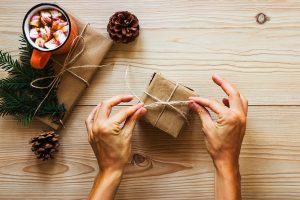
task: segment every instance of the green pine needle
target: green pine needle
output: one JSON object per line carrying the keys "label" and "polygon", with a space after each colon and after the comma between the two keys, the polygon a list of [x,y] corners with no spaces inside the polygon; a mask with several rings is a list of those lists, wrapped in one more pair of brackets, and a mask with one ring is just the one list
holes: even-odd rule
{"label": "green pine needle", "polygon": [[[48,90],[43,90],[32,88],[30,83],[37,78],[49,76],[54,76],[54,70],[51,61],[43,69],[39,70],[33,69],[30,64],[30,60],[33,49],[21,35],[20,39],[20,43],[19,52],[20,50],[19,60],[14,60],[9,53],[0,51],[0,68],[8,73],[8,77],[0,79],[0,116],[12,115],[23,124],[28,124],[32,121],[36,109],[45,96]],[[63,118],[65,111],[65,107],[58,102],[55,90],[54,89],[35,115],[41,117],[47,116],[55,122],[59,122]],[[49,79],[40,81],[39,85],[43,86],[47,85],[52,81]]]}

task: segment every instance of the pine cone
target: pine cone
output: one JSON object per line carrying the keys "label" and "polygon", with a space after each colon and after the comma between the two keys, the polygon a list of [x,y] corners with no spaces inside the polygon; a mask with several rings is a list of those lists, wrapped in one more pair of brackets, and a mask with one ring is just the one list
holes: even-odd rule
{"label": "pine cone", "polygon": [[107,30],[110,36],[113,40],[117,42],[128,43],[134,41],[137,36],[138,38],[139,32],[139,22],[137,17],[133,14],[127,11],[121,11],[116,13],[110,17],[109,22],[107,26]]}
{"label": "pine cone", "polygon": [[32,148],[31,149],[35,154],[38,159],[46,160],[54,158],[53,157],[53,153],[58,151],[59,143],[58,141],[60,136],[53,131],[47,131],[49,132],[44,131],[43,133],[31,139],[30,142],[32,144]]}

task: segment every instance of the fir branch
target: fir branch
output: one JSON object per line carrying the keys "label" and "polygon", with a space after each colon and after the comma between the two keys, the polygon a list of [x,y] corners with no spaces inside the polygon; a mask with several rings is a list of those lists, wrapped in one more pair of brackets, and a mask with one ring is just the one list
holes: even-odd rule
{"label": "fir branch", "polygon": [[0,68],[4,69],[4,70],[9,72],[13,70],[13,68],[17,66],[18,65],[20,64],[15,60],[13,60],[11,56],[10,56],[8,52],[6,52],[0,51]]}
{"label": "fir branch", "polygon": [[[28,124],[32,121],[36,109],[47,93],[47,89],[42,90],[31,87],[30,83],[37,78],[50,76],[54,76],[54,70],[51,61],[41,70],[36,70],[31,67],[30,60],[33,49],[21,35],[19,48],[20,54],[20,62],[14,59],[7,53],[0,51],[0,69],[3,69],[8,72],[9,76],[1,80],[0,81],[0,116],[11,115],[15,116],[17,120],[24,124]],[[46,100],[36,114],[36,116],[43,117],[47,116],[54,121],[58,122],[62,119],[66,110],[63,104],[59,104],[56,94],[56,89],[54,89]],[[50,79],[46,79],[38,83],[42,86],[48,85],[51,81]]]}
{"label": "fir branch", "polygon": [[0,91],[1,89],[8,90],[22,90],[27,88],[28,86],[28,81],[25,80],[19,77],[10,77],[0,80]]}

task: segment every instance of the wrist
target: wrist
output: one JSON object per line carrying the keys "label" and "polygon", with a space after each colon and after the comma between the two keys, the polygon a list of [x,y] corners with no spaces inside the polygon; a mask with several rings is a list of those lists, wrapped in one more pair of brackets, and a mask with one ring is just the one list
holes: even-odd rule
{"label": "wrist", "polygon": [[120,184],[123,173],[123,170],[101,170],[103,171],[99,172],[95,179],[94,184],[92,191],[91,191],[88,199],[90,200],[105,199],[113,199],[119,185]]}
{"label": "wrist", "polygon": [[120,181],[122,177],[123,173],[123,169],[114,170],[110,169],[106,169],[101,171],[100,171],[98,176],[100,176],[105,179],[108,179],[116,181]]}
{"label": "wrist", "polygon": [[215,198],[218,199],[232,199],[236,200],[241,199],[241,179],[239,170],[239,166],[238,162],[236,162],[232,163],[232,162],[221,161],[215,163],[216,168],[215,175]]}
{"label": "wrist", "polygon": [[238,159],[237,161],[232,161],[223,160],[215,162],[214,162],[216,170],[216,172],[219,177],[225,178],[229,179],[228,178],[232,179],[238,178],[239,180],[240,176],[239,165]]}

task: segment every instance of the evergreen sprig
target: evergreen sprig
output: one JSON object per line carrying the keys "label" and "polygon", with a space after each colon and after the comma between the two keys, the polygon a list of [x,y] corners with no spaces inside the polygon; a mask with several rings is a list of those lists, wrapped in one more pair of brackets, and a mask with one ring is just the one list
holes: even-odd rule
{"label": "evergreen sprig", "polygon": [[[15,116],[17,120],[25,124],[29,124],[33,119],[35,110],[46,95],[48,91],[47,89],[38,89],[31,87],[30,83],[34,80],[41,77],[54,76],[54,71],[52,63],[50,61],[42,70],[36,70],[31,67],[30,60],[33,49],[23,36],[21,35],[19,51],[20,51],[19,60],[14,60],[10,54],[6,52],[0,51],[0,68],[8,73],[7,77],[0,80],[0,116],[10,115]],[[64,106],[58,102],[55,88],[45,101],[35,115],[41,117],[46,116],[57,123],[63,118],[65,111]],[[50,79],[47,79],[39,81],[39,85],[43,86],[48,85],[51,81]]]}

